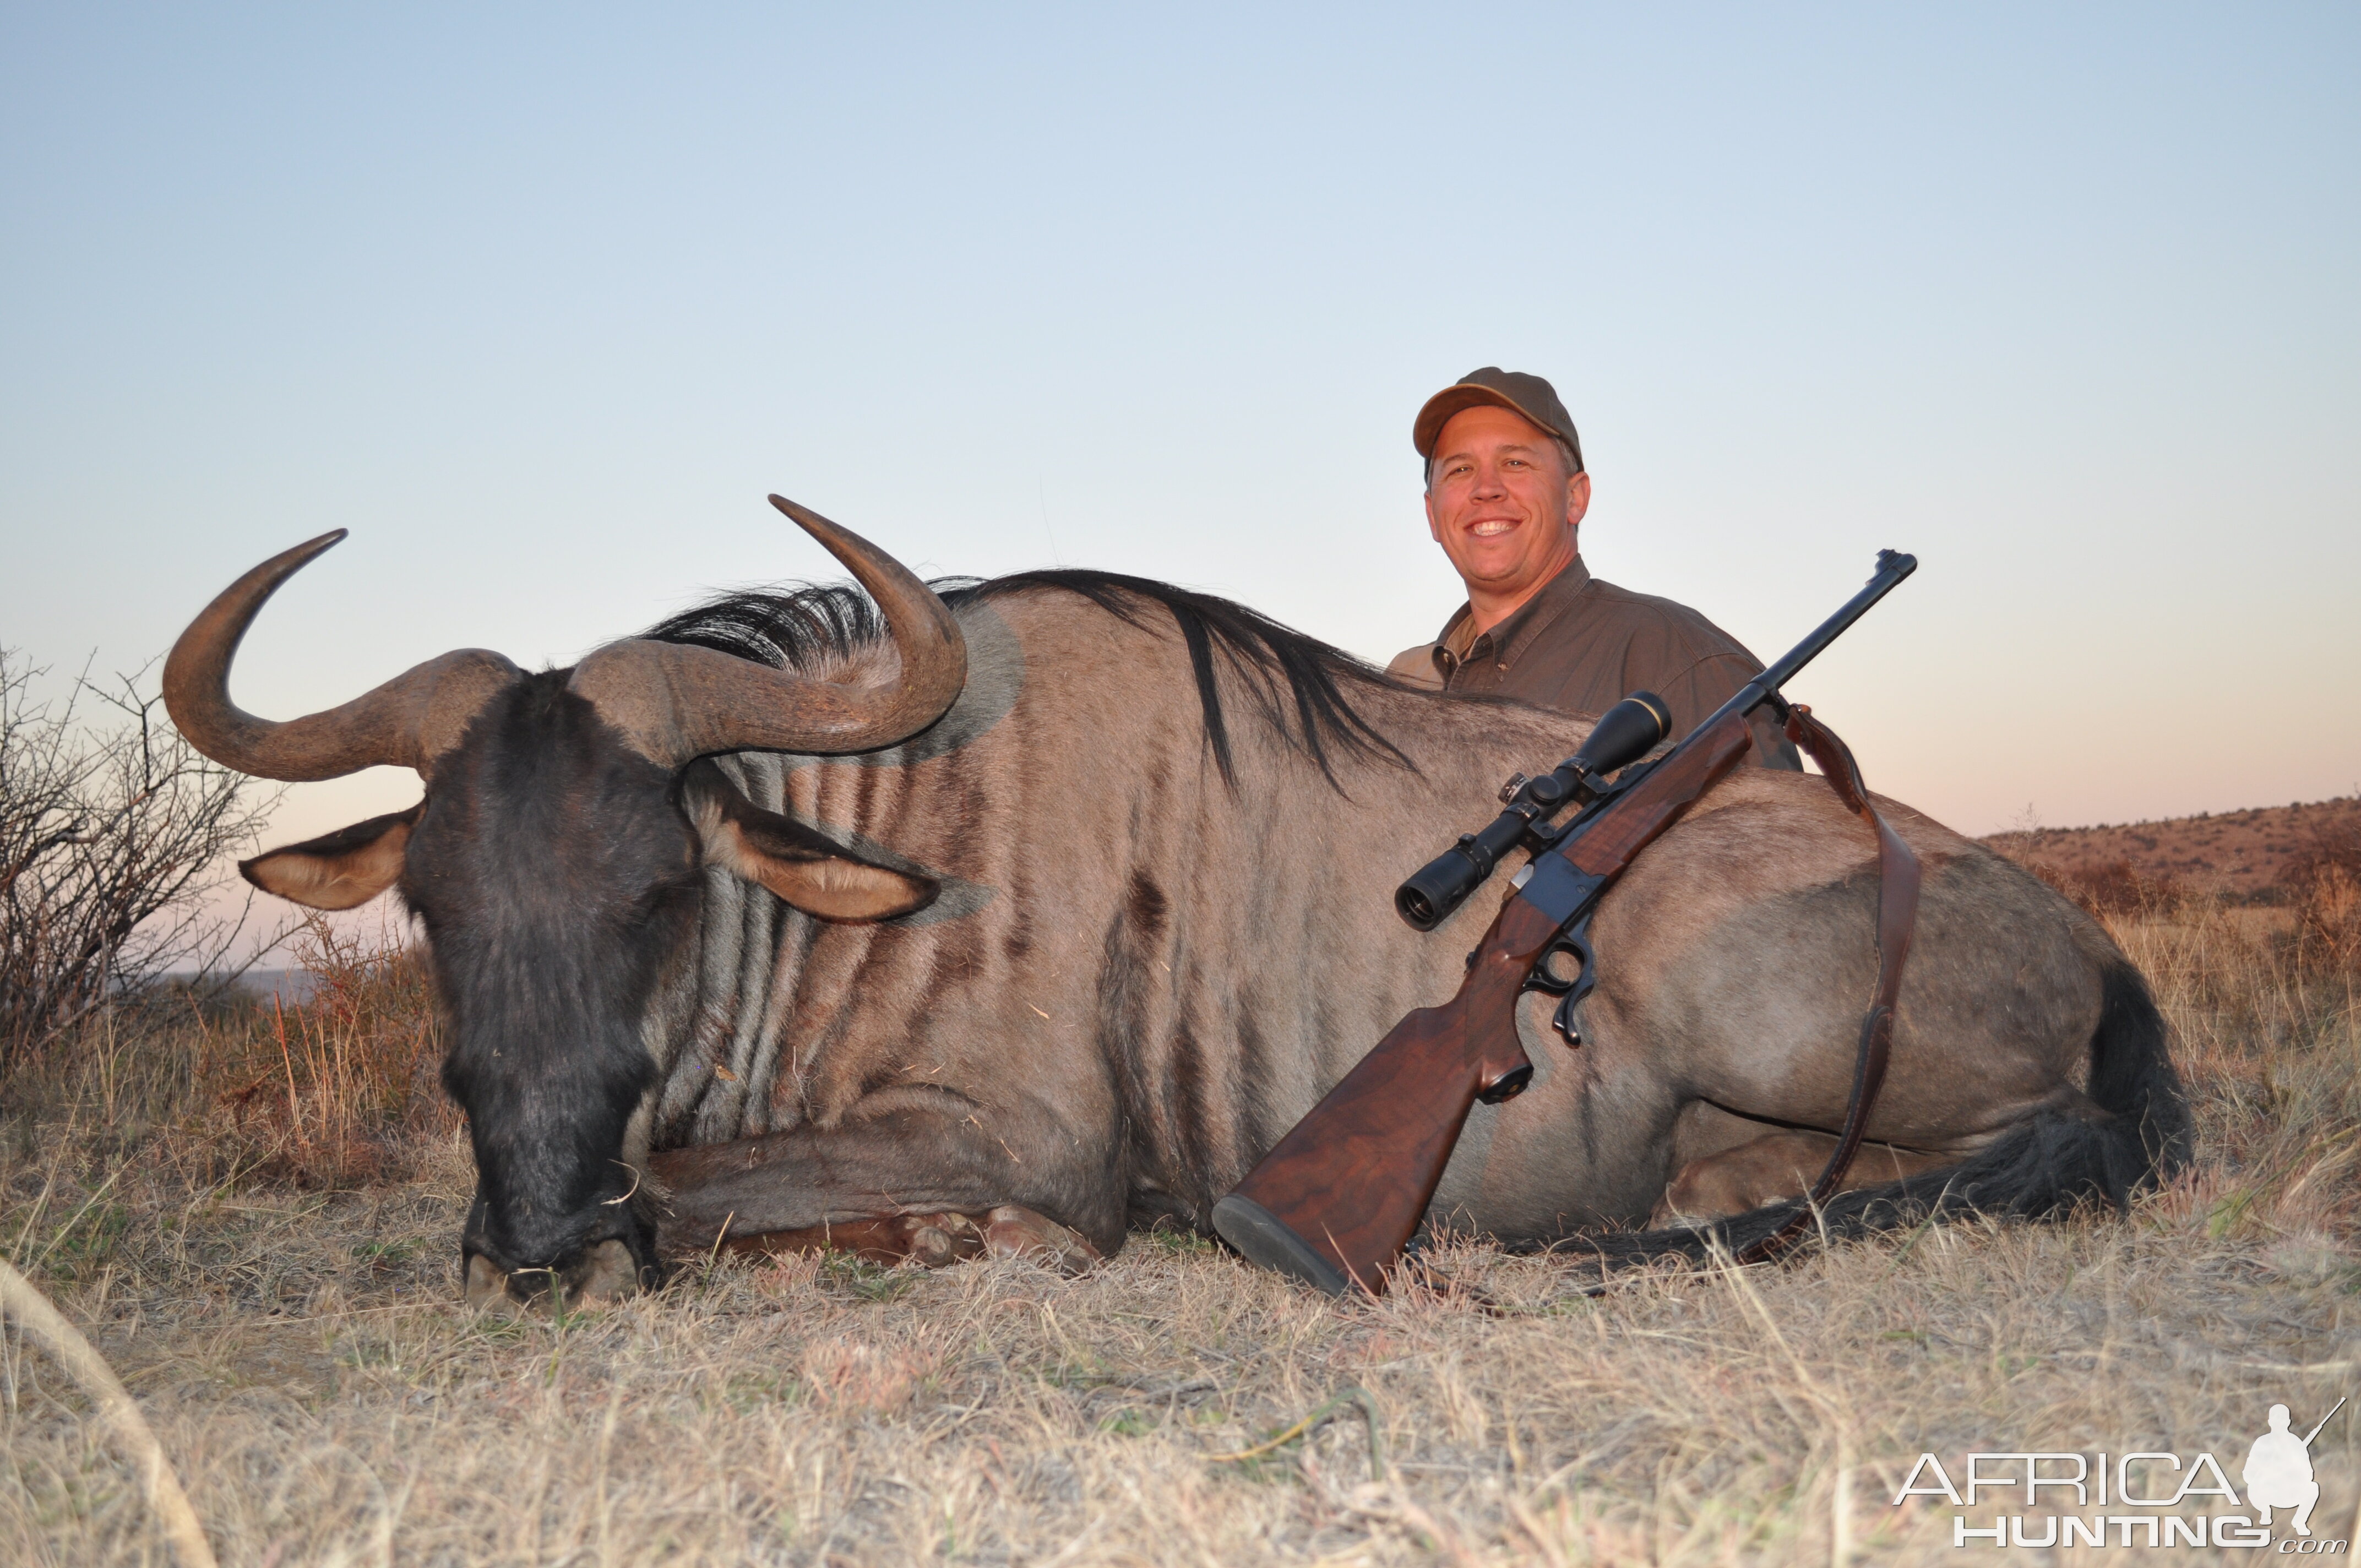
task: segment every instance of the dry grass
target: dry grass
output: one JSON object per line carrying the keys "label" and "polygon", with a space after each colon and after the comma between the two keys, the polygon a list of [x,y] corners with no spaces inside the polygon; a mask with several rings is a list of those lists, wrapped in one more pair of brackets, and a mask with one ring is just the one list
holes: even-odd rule
{"label": "dry grass", "polygon": [[[433,1043],[401,969],[337,959],[356,983],[298,1018],[252,1014],[137,1041],[93,1037],[86,1056],[13,1091],[0,1196],[0,1245],[88,1332],[142,1403],[225,1563],[913,1563],[1908,1562],[1950,1555],[1949,1509],[1887,1502],[1920,1450],[2213,1450],[2233,1466],[2274,1399],[2309,1419],[2355,1386],[2361,1106],[2350,910],[2290,910],[2179,905],[2114,919],[2166,1002],[2201,1110],[2202,1168],[2126,1221],[1933,1229],[1742,1274],[1664,1272],[1587,1299],[1565,1266],[1454,1245],[1440,1259],[1460,1289],[1344,1308],[1257,1274],[1193,1237],[1149,1235],[1078,1281],[1011,1262],[892,1272],[836,1258],[695,1270],[659,1297],[568,1322],[479,1321],[454,1301],[454,1245],[470,1180],[463,1141],[418,1085]],[[165,1562],[134,1473],[55,1367],[11,1335],[0,1372],[0,1562]],[[2361,1436],[2349,1409],[2320,1437],[2321,1535],[2354,1535]],[[1253,1458],[1226,1460],[1325,1406],[1333,1419]]]}

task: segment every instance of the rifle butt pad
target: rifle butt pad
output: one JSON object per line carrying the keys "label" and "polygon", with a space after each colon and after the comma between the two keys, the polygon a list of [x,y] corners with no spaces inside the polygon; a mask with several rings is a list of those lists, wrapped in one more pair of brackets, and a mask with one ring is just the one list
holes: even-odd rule
{"label": "rifle butt pad", "polygon": [[1313,1287],[1333,1297],[1345,1297],[1354,1288],[1347,1277],[1274,1214],[1252,1200],[1234,1192],[1217,1201],[1213,1212],[1213,1227],[1225,1242],[1253,1263]]}

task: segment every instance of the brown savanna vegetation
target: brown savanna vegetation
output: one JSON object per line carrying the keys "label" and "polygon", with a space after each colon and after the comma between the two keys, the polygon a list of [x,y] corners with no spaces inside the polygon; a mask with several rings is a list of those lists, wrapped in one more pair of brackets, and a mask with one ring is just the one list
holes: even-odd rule
{"label": "brown savanna vegetation", "polygon": [[2248,905],[2285,905],[2298,898],[2321,863],[2336,860],[2361,865],[2361,795],[2172,819],[2069,828],[2025,828],[1992,836],[1983,841],[2048,876],[2053,883],[2119,908],[2135,908],[2158,894],[2201,894]]}
{"label": "brown savanna vegetation", "polygon": [[[658,1295],[568,1321],[479,1319],[457,1302],[455,1244],[472,1179],[463,1133],[434,1082],[437,1026],[414,961],[314,933],[306,958],[320,983],[306,1003],[107,1010],[16,1065],[0,1101],[0,1249],[88,1333],[137,1398],[225,1563],[1753,1563],[1949,1560],[1951,1508],[1890,1501],[1920,1451],[2211,1451],[2235,1471],[2274,1400],[2307,1426],[2361,1381],[2361,1028],[2360,859],[2323,840],[2264,904],[2150,878],[2069,886],[2100,913],[2155,982],[2202,1130],[2198,1168],[2134,1212],[2032,1225],[1956,1224],[1811,1252],[1782,1267],[1659,1271],[1610,1285],[1575,1264],[1446,1243],[1429,1282],[1376,1305],[1336,1304],[1254,1271],[1191,1234],[1151,1234],[1081,1279],[1013,1261],[897,1270],[836,1256],[695,1266]],[[163,1563],[170,1550],[136,1467],[73,1377],[13,1327],[0,1355],[0,1562]],[[2351,1406],[2317,1440],[2321,1539],[2361,1535],[2361,1427]]]}

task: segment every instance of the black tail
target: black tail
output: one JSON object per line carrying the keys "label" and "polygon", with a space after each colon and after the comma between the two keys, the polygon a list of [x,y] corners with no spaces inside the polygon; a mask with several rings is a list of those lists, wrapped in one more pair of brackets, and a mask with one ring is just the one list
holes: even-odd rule
{"label": "black tail", "polygon": [[[2112,1118],[2092,1122],[2047,1112],[2006,1133],[1960,1165],[1838,1195],[1821,1209],[1821,1223],[1830,1238],[1854,1236],[1970,1212],[2010,1218],[2036,1218],[2059,1214],[2095,1199],[2124,1211],[2138,1191],[2184,1168],[2191,1156],[2192,1126],[2183,1087],[2168,1054],[2166,1026],[2142,975],[2120,959],[2104,972],[2102,1015],[2093,1037],[2090,1095]],[[1719,1250],[1734,1254],[1779,1231],[1803,1206],[1789,1200],[1707,1225],[1631,1233],[1583,1233],[1548,1245],[1547,1251],[1596,1255],[1610,1267],[1678,1256],[1699,1260]]]}

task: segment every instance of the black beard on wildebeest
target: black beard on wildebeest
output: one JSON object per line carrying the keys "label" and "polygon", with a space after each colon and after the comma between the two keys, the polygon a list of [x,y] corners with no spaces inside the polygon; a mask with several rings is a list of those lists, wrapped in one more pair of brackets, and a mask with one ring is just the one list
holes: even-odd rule
{"label": "black beard on wildebeest", "polygon": [[575,1265],[578,1288],[606,1289],[620,1267],[652,1282],[657,1260],[628,1199],[636,1177],[623,1159],[626,1125],[654,1075],[636,1026],[663,960],[694,933],[703,894],[702,861],[672,773],[634,752],[557,671],[528,676],[492,699],[443,761],[412,831],[399,891],[425,929],[434,978],[452,1030],[443,1082],[466,1113],[479,1180],[462,1244],[470,1267],[520,1276],[537,1266]]}
{"label": "black beard on wildebeest", "polygon": [[[379,832],[407,828],[396,891],[423,928],[436,992],[450,1026],[442,1081],[466,1114],[478,1179],[461,1245],[473,1293],[603,1297],[655,1282],[662,1272],[645,1221],[629,1201],[642,1179],[626,1135],[657,1074],[640,1033],[651,993],[668,964],[694,939],[706,897],[706,851],[692,817],[710,810],[735,841],[781,865],[832,863],[841,851],[799,824],[752,808],[708,762],[675,771],[655,765],[570,687],[571,669],[522,675],[492,696],[435,764],[434,785],[417,807],[258,859],[249,875],[270,887],[266,862],[332,857]],[[932,894],[920,878],[895,878],[910,885],[898,905],[914,908]]]}

